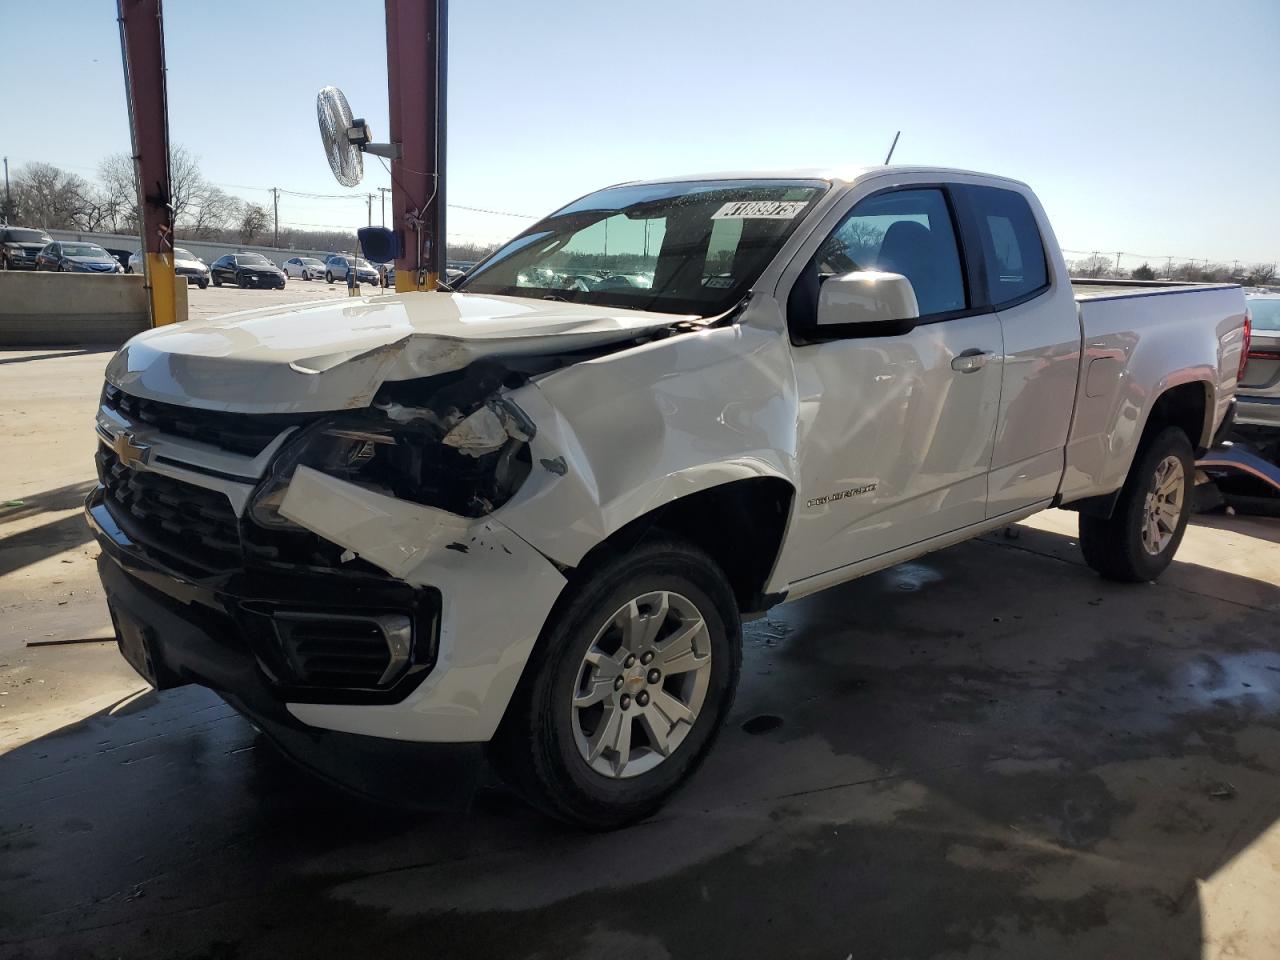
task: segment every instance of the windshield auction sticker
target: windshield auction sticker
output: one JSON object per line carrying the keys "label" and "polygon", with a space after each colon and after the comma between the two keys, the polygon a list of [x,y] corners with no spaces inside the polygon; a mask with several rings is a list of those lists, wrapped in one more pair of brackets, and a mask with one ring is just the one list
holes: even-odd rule
{"label": "windshield auction sticker", "polygon": [[736,201],[725,204],[711,216],[713,220],[728,219],[775,219],[790,220],[800,213],[809,201]]}

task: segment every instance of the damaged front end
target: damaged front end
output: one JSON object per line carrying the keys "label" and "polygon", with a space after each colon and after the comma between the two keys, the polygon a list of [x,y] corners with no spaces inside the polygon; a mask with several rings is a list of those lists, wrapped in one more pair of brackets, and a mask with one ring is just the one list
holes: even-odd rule
{"label": "damaged front end", "polygon": [[325,417],[299,431],[284,447],[250,502],[249,513],[254,523],[272,530],[298,530],[299,524],[282,511],[291,485],[301,467],[373,493],[432,508],[463,518],[483,518],[507,502],[531,473],[530,443],[537,428],[509,398],[499,394],[510,374],[502,365],[481,361],[456,374],[385,385],[369,408]]}

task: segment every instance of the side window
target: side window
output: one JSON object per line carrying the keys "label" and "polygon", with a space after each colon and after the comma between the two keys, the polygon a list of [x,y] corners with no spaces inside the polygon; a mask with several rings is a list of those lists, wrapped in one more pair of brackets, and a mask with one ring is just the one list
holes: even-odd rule
{"label": "side window", "polygon": [[1025,198],[1017,192],[993,187],[967,187],[967,195],[972,206],[981,244],[991,304],[996,308],[1033,295],[1049,286],[1044,246],[1034,216]]}
{"label": "side window", "polygon": [[874,270],[902,274],[912,283],[922,318],[965,309],[968,305],[958,243],[946,197],[938,188],[902,190],[873,196],[857,204],[820,248],[816,257],[819,283],[825,277],[860,270]]}

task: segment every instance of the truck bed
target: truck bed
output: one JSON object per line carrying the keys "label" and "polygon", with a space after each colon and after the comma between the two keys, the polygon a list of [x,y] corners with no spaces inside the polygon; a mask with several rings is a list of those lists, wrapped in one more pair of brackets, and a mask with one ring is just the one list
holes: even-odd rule
{"label": "truck bed", "polygon": [[1070,282],[1074,296],[1077,301],[1114,299],[1145,296],[1153,296],[1177,293],[1218,289],[1229,289],[1238,285],[1227,283],[1200,283],[1169,281],[1140,281],[1117,279],[1070,278]]}

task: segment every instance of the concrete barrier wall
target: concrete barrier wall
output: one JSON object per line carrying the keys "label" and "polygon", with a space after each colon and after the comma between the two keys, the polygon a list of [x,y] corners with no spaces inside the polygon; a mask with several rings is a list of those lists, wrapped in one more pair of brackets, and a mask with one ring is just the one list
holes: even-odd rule
{"label": "concrete barrier wall", "polygon": [[[141,276],[14,271],[0,271],[0,347],[95,345],[117,345],[149,327],[148,306]],[[177,285],[177,317],[187,317],[187,284]]]}

